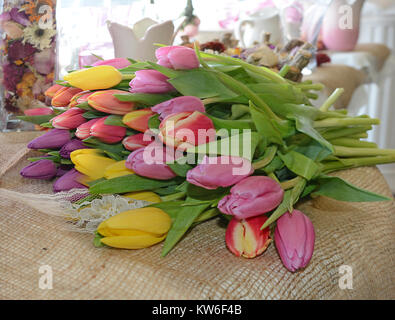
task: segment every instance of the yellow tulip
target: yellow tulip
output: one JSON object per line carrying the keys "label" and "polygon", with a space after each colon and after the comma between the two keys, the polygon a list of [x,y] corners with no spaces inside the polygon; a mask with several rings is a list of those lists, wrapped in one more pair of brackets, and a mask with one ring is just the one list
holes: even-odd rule
{"label": "yellow tulip", "polygon": [[158,203],[162,201],[161,200],[160,196],[153,192],[149,191],[143,191],[139,192],[133,192],[121,195],[124,197],[131,198],[129,199],[136,200],[141,200],[150,202],[154,203]]}
{"label": "yellow tulip", "polygon": [[151,246],[164,240],[171,225],[171,218],[161,209],[149,207],[144,207],[123,212],[104,221],[99,225],[97,230],[100,235],[105,236],[101,240],[102,243],[115,248],[132,249],[139,249]]}
{"label": "yellow tulip", "polygon": [[124,161],[119,161],[107,167],[104,173],[104,177],[107,179],[110,179],[118,177],[127,175],[134,174],[134,171],[125,167],[125,164],[126,160],[122,160]]}
{"label": "yellow tulip", "polygon": [[88,177],[88,179],[92,180],[96,180],[104,177],[105,171],[107,167],[117,162],[116,161],[107,157],[101,155],[101,153],[94,149],[81,149],[73,151],[70,155],[70,158],[74,165],[76,170]]}
{"label": "yellow tulip", "polygon": [[94,90],[107,89],[117,85],[121,82],[122,78],[122,74],[114,67],[109,65],[102,65],[89,68],[79,69],[81,70],[74,71],[64,76],[64,80],[68,81],[68,83],[74,87],[79,88],[83,90]]}

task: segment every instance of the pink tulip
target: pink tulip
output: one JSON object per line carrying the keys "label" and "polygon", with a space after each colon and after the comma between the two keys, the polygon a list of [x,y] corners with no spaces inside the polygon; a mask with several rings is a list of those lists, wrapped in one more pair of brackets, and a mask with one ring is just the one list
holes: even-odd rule
{"label": "pink tulip", "polygon": [[209,157],[205,156],[202,162],[193,169],[188,171],[186,178],[188,182],[206,189],[215,189],[219,187],[225,187],[232,186],[253,173],[254,169],[253,169],[249,160],[243,158],[226,156],[214,157]]}
{"label": "pink tulip", "polygon": [[242,256],[246,258],[253,258],[263,253],[267,248],[271,241],[269,227],[262,230],[260,228],[265,223],[268,218],[264,215],[253,217],[246,219],[240,220],[236,218],[232,218],[227,228],[225,238],[228,249],[237,256]]}
{"label": "pink tulip", "polygon": [[105,120],[109,117],[105,117],[101,118],[95,123],[91,126],[90,132],[91,136],[92,136],[96,137],[103,142],[111,144],[119,142],[125,137],[126,133],[126,128],[124,127],[104,124]]}
{"label": "pink tulip", "polygon": [[166,93],[174,90],[174,88],[171,84],[167,82],[168,77],[159,72],[155,70],[140,70],[135,72],[135,78],[130,81],[129,85],[131,87],[129,91],[133,93]]}
{"label": "pink tulip", "polygon": [[123,143],[123,146],[128,150],[133,151],[144,147],[148,145],[152,142],[152,139],[148,140],[147,137],[144,140],[144,134],[142,133],[137,133],[139,134],[132,135],[125,138],[122,143]]}
{"label": "pink tulip", "polygon": [[98,121],[101,119],[99,118],[95,118],[84,123],[77,127],[75,134],[76,136],[77,137],[82,140],[87,138],[91,136],[90,131],[91,127]]}
{"label": "pink tulip", "polygon": [[48,115],[53,114],[53,110],[51,108],[47,107],[41,107],[43,108],[38,108],[28,109],[24,111],[24,114],[27,116],[31,116]]}
{"label": "pink tulip", "polygon": [[175,69],[193,69],[198,68],[200,64],[195,52],[193,49],[183,46],[168,46],[166,47],[162,47],[156,50],[155,55],[158,60],[158,64],[165,67]]}
{"label": "pink tulip", "polygon": [[192,147],[198,145],[207,143],[215,139],[216,132],[212,120],[205,115],[197,111],[192,112],[183,112],[170,115],[165,118],[161,123],[159,127],[160,132],[159,137],[166,145],[174,147],[180,146],[184,148]]}
{"label": "pink tulip", "polygon": [[129,155],[125,164],[126,167],[134,171],[138,175],[149,178],[153,179],[162,180],[167,180],[176,177],[176,175],[170,168],[166,163],[171,157],[167,152],[165,147],[162,145],[154,142],[144,148],[141,148],[133,152]]}
{"label": "pink tulip", "polygon": [[160,114],[159,119],[162,120],[166,117],[173,114],[183,112],[189,112],[198,111],[205,114],[205,109],[204,105],[200,99],[196,97],[192,96],[179,96],[181,97],[174,98],[156,105],[151,110],[159,114]]}
{"label": "pink tulip", "polygon": [[74,129],[81,125],[83,123],[87,121],[88,120],[83,117],[83,114],[85,111],[79,108],[75,107],[76,108],[71,108],[66,111],[63,113],[51,119],[52,126],[55,128],[62,129]]}
{"label": "pink tulip", "polygon": [[285,267],[292,272],[294,272],[299,269],[307,266],[312,256],[314,250],[315,234],[313,225],[310,219],[301,212],[297,210],[293,210],[291,214],[288,212],[281,216],[277,221],[274,237],[277,250]]}
{"label": "pink tulip", "polygon": [[100,60],[92,64],[92,66],[110,65],[118,69],[122,69],[129,66],[131,63],[128,59],[124,58],[113,58],[115,59],[104,60]]}
{"label": "pink tulip", "polygon": [[231,194],[226,196],[219,202],[218,207],[221,212],[227,214],[232,215],[239,219],[245,219],[266,213],[276,208],[282,201],[284,192],[280,185],[274,180],[265,176],[250,176],[240,181],[230,189]]}

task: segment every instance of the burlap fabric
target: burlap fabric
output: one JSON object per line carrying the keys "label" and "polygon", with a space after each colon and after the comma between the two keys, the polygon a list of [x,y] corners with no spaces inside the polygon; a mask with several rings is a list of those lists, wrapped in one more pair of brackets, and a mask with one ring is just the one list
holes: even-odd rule
{"label": "burlap fabric", "polygon": [[[305,270],[292,274],[283,267],[273,244],[268,249],[261,257],[250,260],[235,257],[226,249],[224,241],[225,228],[218,219],[200,225],[191,231],[166,258],[160,258],[161,245],[137,251],[92,247],[92,235],[61,231],[56,226],[57,222],[38,212],[19,203],[0,198],[0,299],[7,299],[391,299],[395,299],[394,266],[394,218],[395,208],[393,202],[367,203],[344,203],[320,197],[303,203],[299,206],[313,221],[316,232],[316,248],[311,262]],[[51,187],[50,183],[24,179],[19,176],[19,170],[27,164],[26,142],[32,138],[32,133],[0,134],[0,187],[21,192],[50,193]],[[390,191],[383,177],[376,168],[360,168],[339,173],[342,177],[359,186],[389,196]],[[353,273],[353,289],[341,290],[338,286],[340,265],[351,265]],[[53,289],[45,290],[39,288],[39,268],[43,265],[50,265],[53,271]]]}

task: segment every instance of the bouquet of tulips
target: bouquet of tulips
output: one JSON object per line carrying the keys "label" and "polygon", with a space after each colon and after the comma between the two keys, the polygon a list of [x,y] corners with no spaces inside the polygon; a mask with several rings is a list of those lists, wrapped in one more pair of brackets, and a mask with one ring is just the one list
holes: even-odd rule
{"label": "bouquet of tulips", "polygon": [[344,201],[385,201],[390,199],[362,189],[327,173],[348,168],[395,162],[395,150],[380,149],[373,143],[362,140],[379,120],[364,116],[352,117],[344,110],[329,110],[343,90],[338,88],[319,109],[310,102],[323,85],[306,82],[295,83],[285,78],[289,69],[286,65],[277,73],[264,67],[255,66],[238,59],[207,53],[181,46],[159,47],[156,52],[157,62],[116,59],[99,62],[95,65],[71,72],[45,93],[52,98],[52,111],[37,109],[35,114],[21,117],[50,130],[30,142],[27,147],[46,153],[41,157],[31,158],[32,163],[21,171],[22,176],[29,178],[54,179],[54,192],[86,187],[86,197],[80,200],[89,205],[90,201],[110,195],[145,201],[146,206],[121,212],[101,221],[97,228],[94,244],[127,249],[140,249],[164,241],[162,255],[166,256],[191,227],[218,216],[228,221],[225,239],[227,247],[234,255],[253,258],[263,253],[270,244],[273,238],[283,264],[292,272],[307,266],[313,254],[315,235],[313,224],[307,216],[294,208],[299,200],[311,196],[325,196]]}

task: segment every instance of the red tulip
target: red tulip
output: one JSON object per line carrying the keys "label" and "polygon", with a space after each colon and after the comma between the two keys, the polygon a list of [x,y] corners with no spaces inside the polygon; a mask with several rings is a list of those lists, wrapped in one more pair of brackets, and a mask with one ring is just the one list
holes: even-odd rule
{"label": "red tulip", "polygon": [[95,92],[88,97],[88,102],[91,107],[99,111],[111,114],[124,115],[136,108],[136,104],[131,101],[120,101],[113,95],[118,94],[123,94],[126,92],[119,90],[112,89],[108,90],[99,91]]}
{"label": "red tulip", "polygon": [[197,111],[193,112],[183,112],[167,116],[161,123],[159,127],[160,133],[159,137],[166,145],[176,147],[181,146],[186,148],[207,143],[215,139],[216,132],[212,120],[205,115]]}
{"label": "red tulip", "polygon": [[127,150],[133,151],[146,146],[150,144],[152,141],[152,139],[148,140],[148,135],[145,137],[144,138],[145,134],[141,133],[137,133],[139,134],[132,135],[125,138],[122,143]]}
{"label": "red tulip", "polygon": [[95,118],[84,123],[77,127],[75,134],[78,138],[82,140],[87,138],[91,136],[90,129],[91,131],[91,127],[101,118]]}
{"label": "red tulip", "polygon": [[104,118],[100,118],[97,122],[93,124],[90,130],[91,137],[92,136],[97,137],[97,138],[106,143],[112,144],[115,143],[119,142],[125,137],[126,133],[126,128],[124,127],[111,125],[107,125],[103,122],[109,117],[102,117]]}
{"label": "red tulip", "polygon": [[88,97],[94,93],[95,92],[86,91],[82,91],[73,96],[70,101],[69,105],[70,109],[72,107],[74,107],[80,104],[88,101]]}
{"label": "red tulip", "polygon": [[63,86],[58,84],[55,84],[53,85],[44,92],[44,95],[47,97],[52,98],[60,89],[65,88],[67,88]]}
{"label": "red tulip", "polygon": [[82,91],[82,90],[78,88],[68,87],[64,87],[62,88],[56,92],[51,101],[52,106],[57,107],[67,107],[70,102],[70,101],[74,95]]}
{"label": "red tulip", "polygon": [[143,132],[143,133],[149,129],[148,122],[150,117],[152,117],[155,113],[150,109],[152,108],[147,108],[143,109],[132,111],[123,116],[122,122],[131,128],[138,131]]}
{"label": "red tulip", "polygon": [[62,129],[74,129],[81,125],[83,123],[87,121],[88,120],[83,117],[84,110],[74,107],[76,108],[71,108],[59,115],[51,119],[52,126],[55,128]]}
{"label": "red tulip", "polygon": [[24,114],[27,116],[33,116],[44,115],[48,115],[53,114],[53,110],[51,108],[47,107],[41,107],[43,108],[38,108],[28,109],[24,111]]}

